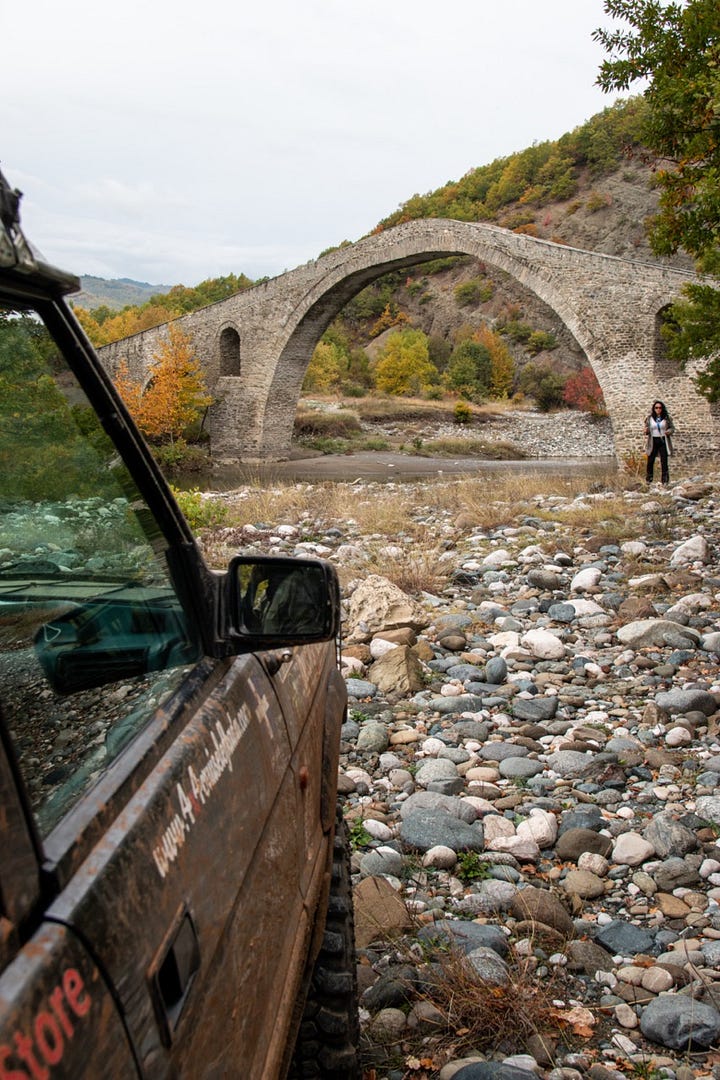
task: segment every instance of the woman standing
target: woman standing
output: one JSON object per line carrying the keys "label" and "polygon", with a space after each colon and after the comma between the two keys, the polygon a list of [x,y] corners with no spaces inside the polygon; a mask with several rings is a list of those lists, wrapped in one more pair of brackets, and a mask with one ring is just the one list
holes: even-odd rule
{"label": "woman standing", "polygon": [[664,403],[656,399],[652,404],[651,413],[645,418],[644,428],[647,439],[646,449],[647,455],[647,466],[646,477],[647,483],[651,483],[653,479],[654,464],[656,457],[660,455],[661,469],[661,479],[663,484],[669,484],[669,468],[668,461],[672,453],[672,445],[671,436],[674,431],[674,425]]}

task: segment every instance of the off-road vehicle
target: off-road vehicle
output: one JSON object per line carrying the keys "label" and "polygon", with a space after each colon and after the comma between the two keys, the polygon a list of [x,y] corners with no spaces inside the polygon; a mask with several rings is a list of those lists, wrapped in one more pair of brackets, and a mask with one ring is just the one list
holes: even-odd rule
{"label": "off-road vehicle", "polygon": [[189,1078],[354,1077],[357,1024],[350,886],[344,833],[336,812],[337,766],[346,693],[337,665],[340,609],[337,575],[324,561],[237,556],[223,574],[209,570],[173,495],[65,299],[80,282],[45,262],[23,236],[18,213],[19,194],[0,178],[0,1080],[179,1076]]}

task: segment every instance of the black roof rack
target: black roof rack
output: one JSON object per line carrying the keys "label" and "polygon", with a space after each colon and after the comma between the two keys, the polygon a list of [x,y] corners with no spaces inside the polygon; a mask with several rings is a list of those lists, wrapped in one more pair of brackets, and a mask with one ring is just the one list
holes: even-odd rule
{"label": "black roof rack", "polygon": [[0,170],[0,282],[23,281],[49,291],[54,295],[63,295],[79,291],[82,284],[77,276],[50,265],[26,238],[21,230],[19,209],[22,193],[11,187]]}

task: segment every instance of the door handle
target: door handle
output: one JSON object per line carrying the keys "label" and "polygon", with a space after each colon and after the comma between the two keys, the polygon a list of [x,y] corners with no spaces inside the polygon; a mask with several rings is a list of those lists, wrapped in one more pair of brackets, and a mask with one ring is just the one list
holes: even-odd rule
{"label": "door handle", "polygon": [[193,920],[187,910],[183,910],[168,934],[156,959],[151,966],[150,975],[154,1004],[164,1044],[169,1046],[178,1023],[200,963],[199,941]]}

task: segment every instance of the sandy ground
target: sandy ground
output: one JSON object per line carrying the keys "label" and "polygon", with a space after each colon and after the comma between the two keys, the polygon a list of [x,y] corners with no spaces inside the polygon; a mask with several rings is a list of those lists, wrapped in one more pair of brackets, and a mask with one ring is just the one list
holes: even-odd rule
{"label": "sandy ground", "polygon": [[499,461],[466,457],[453,458],[416,456],[391,452],[366,451],[347,455],[325,455],[297,458],[282,462],[235,466],[214,470],[212,486],[216,489],[225,490],[252,480],[321,482],[325,480],[351,482],[356,479],[379,481],[402,481],[447,475],[511,473],[556,473],[593,476],[604,475],[616,471],[616,462],[611,458],[564,458],[530,459],[519,461]]}

